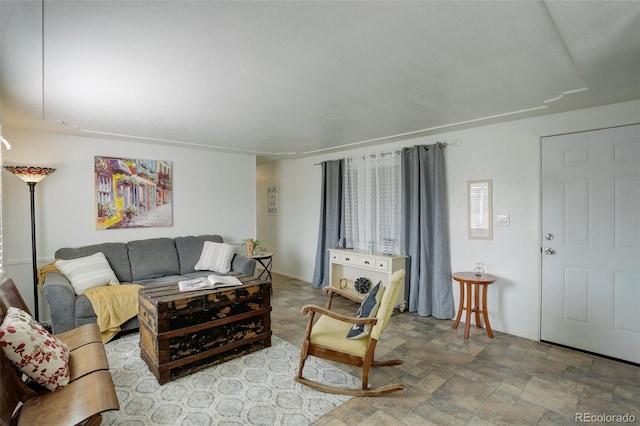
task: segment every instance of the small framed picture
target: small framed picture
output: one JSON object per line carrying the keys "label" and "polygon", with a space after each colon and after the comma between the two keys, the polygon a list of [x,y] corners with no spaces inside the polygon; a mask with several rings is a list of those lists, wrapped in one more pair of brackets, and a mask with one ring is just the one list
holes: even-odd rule
{"label": "small framed picture", "polygon": [[278,186],[273,186],[267,188],[268,195],[267,202],[268,215],[278,215],[279,204],[278,193]]}

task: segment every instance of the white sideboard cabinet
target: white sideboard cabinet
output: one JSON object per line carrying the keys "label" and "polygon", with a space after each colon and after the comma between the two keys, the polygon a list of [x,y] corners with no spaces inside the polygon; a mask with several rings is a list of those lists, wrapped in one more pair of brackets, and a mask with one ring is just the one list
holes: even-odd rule
{"label": "white sideboard cabinet", "polygon": [[[396,256],[391,256],[379,254],[371,254],[365,251],[354,250],[350,249],[328,249],[330,256],[330,286],[345,290],[361,299],[364,298],[364,294],[357,292],[354,287],[354,282],[359,278],[363,277],[369,279],[372,287],[376,285],[378,281],[382,281],[383,286],[387,286],[393,273],[400,269],[406,269],[406,260],[407,256],[402,255]],[[396,304],[402,313],[406,308],[404,285],[403,281]]]}

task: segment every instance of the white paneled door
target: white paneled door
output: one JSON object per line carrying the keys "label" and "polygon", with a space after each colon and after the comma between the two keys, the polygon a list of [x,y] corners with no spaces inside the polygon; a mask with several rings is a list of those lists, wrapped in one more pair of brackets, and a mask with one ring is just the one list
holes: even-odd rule
{"label": "white paneled door", "polygon": [[542,138],[542,145],[542,293],[541,336],[543,340],[573,347],[633,362],[640,363],[640,124],[601,130]]}

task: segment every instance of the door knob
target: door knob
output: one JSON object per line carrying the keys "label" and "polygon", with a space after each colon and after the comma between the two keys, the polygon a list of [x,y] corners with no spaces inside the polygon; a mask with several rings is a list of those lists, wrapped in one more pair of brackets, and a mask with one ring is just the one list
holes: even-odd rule
{"label": "door knob", "polygon": [[549,247],[548,247],[544,249],[544,253],[548,255],[552,255],[556,253],[554,249]]}

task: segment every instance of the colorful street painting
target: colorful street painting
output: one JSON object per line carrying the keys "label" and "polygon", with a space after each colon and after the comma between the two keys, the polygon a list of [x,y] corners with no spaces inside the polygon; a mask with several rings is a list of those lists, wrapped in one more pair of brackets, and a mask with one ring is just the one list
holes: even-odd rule
{"label": "colorful street painting", "polygon": [[95,164],[96,212],[96,229],[102,230],[109,229],[151,227],[167,227],[173,225],[172,214],[172,163],[168,161],[118,158],[97,156],[93,159]]}

